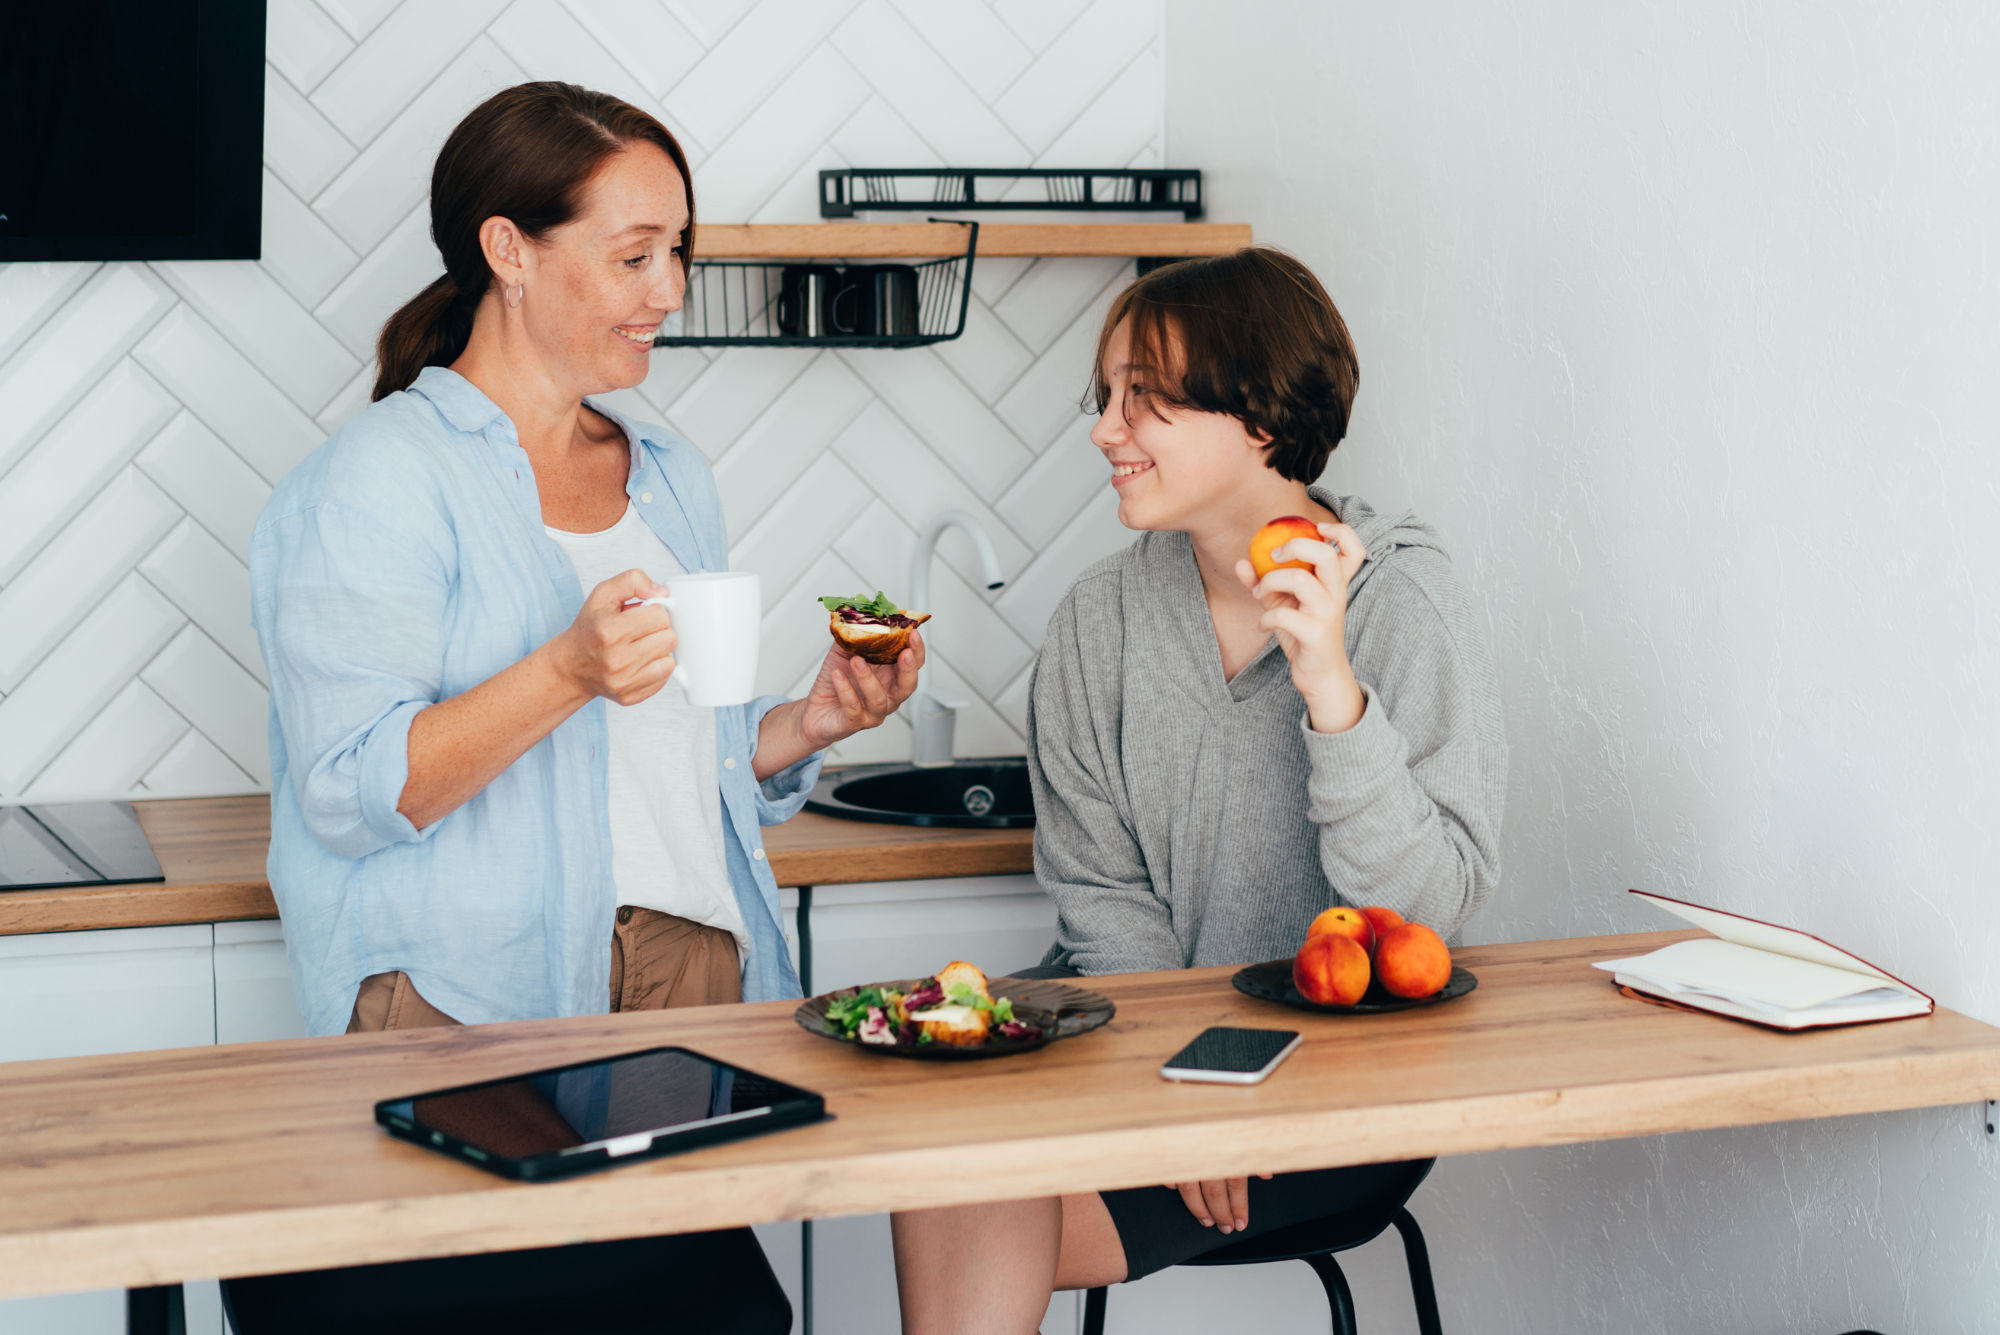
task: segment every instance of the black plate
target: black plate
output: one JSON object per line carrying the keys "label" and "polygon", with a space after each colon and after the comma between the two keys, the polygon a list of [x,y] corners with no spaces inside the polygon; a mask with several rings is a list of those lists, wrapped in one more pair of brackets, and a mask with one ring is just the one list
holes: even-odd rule
{"label": "black plate", "polygon": [[[856,987],[807,999],[794,1011],[795,1021],[808,1032],[873,1053],[919,1060],[956,1061],[996,1057],[1035,1050],[1057,1040],[1089,1032],[1107,1023],[1115,1014],[1115,1005],[1102,995],[1053,980],[1027,980],[1004,977],[989,980],[989,992],[1013,1000],[1016,1019],[1042,1028],[1043,1037],[1031,1040],[1010,1040],[992,1036],[980,1047],[957,1047],[936,1042],[906,1047],[864,1044],[844,1036],[826,1018],[826,1009],[833,998],[854,994]],[[924,979],[907,979],[865,985],[906,992]]]}
{"label": "black plate", "polygon": [[1311,1012],[1341,1015],[1362,1015],[1388,1013],[1451,1001],[1470,993],[1479,984],[1476,975],[1454,964],[1448,984],[1439,992],[1422,998],[1400,998],[1387,993],[1373,979],[1361,1002],[1347,1006],[1315,1003],[1305,998],[1293,985],[1291,958],[1246,966],[1233,975],[1232,982],[1238,991],[1250,996]]}

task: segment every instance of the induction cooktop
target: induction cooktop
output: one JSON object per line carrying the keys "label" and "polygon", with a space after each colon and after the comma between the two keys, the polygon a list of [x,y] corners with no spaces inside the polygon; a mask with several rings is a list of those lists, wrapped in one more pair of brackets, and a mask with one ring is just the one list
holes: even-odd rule
{"label": "induction cooktop", "polygon": [[151,850],[131,804],[121,802],[87,803],[0,807],[0,891],[122,883],[164,881],[162,870]]}

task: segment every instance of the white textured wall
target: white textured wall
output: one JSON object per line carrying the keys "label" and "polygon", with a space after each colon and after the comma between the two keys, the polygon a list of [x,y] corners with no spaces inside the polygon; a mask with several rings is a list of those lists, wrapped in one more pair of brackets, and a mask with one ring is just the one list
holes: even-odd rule
{"label": "white textured wall", "polygon": [[[680,135],[694,167],[700,216],[713,221],[816,221],[816,170],[840,165],[1156,165],[1161,115],[1158,0],[270,0],[261,262],[0,265],[0,801],[253,792],[267,785],[264,674],[248,615],[247,537],[272,483],[366,402],[379,322],[437,272],[424,195],[437,145],[463,114],[496,88],[531,78],[560,78],[620,94],[661,115]],[[648,383],[614,403],[682,430],[715,462],[739,567],[763,574],[768,608],[763,688],[800,691],[827,642],[814,595],[905,586],[914,526],[954,505],[984,518],[1012,584],[991,602],[941,564],[933,584],[935,688],[966,703],[958,728],[962,755],[1021,752],[1027,670],[1048,612],[1076,571],[1127,539],[1075,405],[1102,305],[1132,266],[1116,260],[993,260],[979,264],[966,336],[930,350],[836,353],[805,350],[659,351]],[[907,757],[908,731],[899,720],[842,748],[848,760]],[[969,544],[951,534],[945,562],[976,575]]]}
{"label": "white textured wall", "polygon": [[[1168,161],[1207,170],[1212,217],[1244,219],[1315,266],[1353,326],[1363,371],[1357,421],[1329,476],[1383,506],[1411,506],[1440,526],[1491,616],[1513,757],[1502,888],[1469,936],[1503,941],[1672,925],[1625,902],[1631,884],[1772,917],[1850,945],[1959,1009],[2000,1022],[1994,813],[2000,804],[1993,597],[2000,588],[2000,324],[1994,250],[2000,235],[2000,10],[1989,4],[1480,3],[1243,5],[1171,0],[1167,25]],[[1958,1108],[1447,1161],[1418,1198],[1455,1332],[1967,1332],[2000,1330],[2000,1156]],[[1388,1261],[1367,1268],[1376,1296],[1400,1283]]]}

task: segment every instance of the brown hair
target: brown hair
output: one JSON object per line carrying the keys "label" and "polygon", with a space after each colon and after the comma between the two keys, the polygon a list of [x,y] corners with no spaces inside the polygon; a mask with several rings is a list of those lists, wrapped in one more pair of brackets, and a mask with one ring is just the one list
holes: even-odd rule
{"label": "brown hair", "polygon": [[1112,397],[1102,364],[1115,329],[1129,318],[1132,366],[1146,372],[1145,388],[1174,407],[1233,416],[1253,434],[1270,438],[1265,461],[1285,479],[1316,482],[1346,431],[1360,373],[1349,331],[1323,286],[1300,261],[1270,247],[1250,247],[1226,256],[1175,261],[1137,280],[1114,299],[1100,334],[1089,394],[1101,414]]}
{"label": "brown hair", "polygon": [[465,350],[479,303],[494,281],[479,241],[479,230],[487,218],[504,216],[535,241],[574,218],[584,186],[605,160],[634,142],[651,142],[666,152],[681,174],[687,193],[688,221],[675,249],[684,266],[691,260],[694,220],[691,176],[684,153],[673,135],[655,117],[615,97],[558,81],[524,83],[499,92],[470,112],[445,141],[434,164],[430,195],[432,236],[447,271],[392,315],[383,326],[377,344],[378,373],[372,400],[408,388],[425,366],[448,366]]}

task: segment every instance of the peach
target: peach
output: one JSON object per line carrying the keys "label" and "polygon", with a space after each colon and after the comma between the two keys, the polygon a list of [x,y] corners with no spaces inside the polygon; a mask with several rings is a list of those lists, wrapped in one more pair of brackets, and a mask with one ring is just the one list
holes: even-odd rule
{"label": "peach", "polygon": [[1374,929],[1375,936],[1377,943],[1389,929],[1405,924],[1405,919],[1393,910],[1381,907],[1363,907],[1360,911],[1368,920]]}
{"label": "peach", "polygon": [[1342,935],[1352,939],[1366,951],[1372,953],[1376,945],[1376,931],[1364,910],[1343,906],[1335,906],[1317,915],[1308,928],[1307,939],[1330,933]]}
{"label": "peach", "polygon": [[1368,953],[1352,938],[1334,932],[1308,938],[1295,956],[1293,967],[1294,984],[1303,997],[1320,1004],[1351,1005],[1359,1001],[1367,990],[1370,976]]}
{"label": "peach", "polygon": [[1386,932],[1377,948],[1374,962],[1376,974],[1384,989],[1393,995],[1405,998],[1428,997],[1443,989],[1450,979],[1452,966],[1448,948],[1435,931],[1420,923],[1405,923]]}
{"label": "peach", "polygon": [[1252,538],[1249,549],[1249,557],[1257,578],[1261,579],[1275,569],[1295,568],[1313,569],[1312,563],[1301,560],[1276,562],[1271,555],[1273,549],[1295,538],[1320,539],[1318,529],[1312,521],[1300,516],[1291,515],[1278,518],[1266,524]]}

